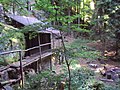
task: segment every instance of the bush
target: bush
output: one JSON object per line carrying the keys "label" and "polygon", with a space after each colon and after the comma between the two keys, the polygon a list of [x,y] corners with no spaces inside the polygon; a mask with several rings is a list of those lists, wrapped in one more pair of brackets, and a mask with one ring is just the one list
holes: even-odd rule
{"label": "bush", "polygon": [[56,90],[58,87],[61,81],[61,76],[57,75],[54,73],[50,71],[45,71],[41,72],[41,73],[34,76],[32,76],[28,78],[26,78],[25,84],[23,89],[21,89],[15,86],[15,90]]}

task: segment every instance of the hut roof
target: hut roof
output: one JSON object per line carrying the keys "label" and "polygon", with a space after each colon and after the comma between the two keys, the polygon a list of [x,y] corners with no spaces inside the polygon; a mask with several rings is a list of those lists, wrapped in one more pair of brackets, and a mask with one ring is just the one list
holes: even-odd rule
{"label": "hut roof", "polygon": [[[8,17],[26,26],[29,25],[31,25],[35,23],[40,23],[44,25],[45,23],[46,25],[45,21],[44,23],[36,18],[34,17],[21,16],[17,15],[6,14]],[[53,28],[54,27],[51,27],[47,28],[48,29],[37,31],[40,33],[52,33],[58,36],[60,36],[60,31]]]}
{"label": "hut roof", "polygon": [[16,21],[26,26],[29,25],[36,23],[43,23],[37,19],[38,18],[32,17],[22,16],[16,15],[6,14],[7,16]]}

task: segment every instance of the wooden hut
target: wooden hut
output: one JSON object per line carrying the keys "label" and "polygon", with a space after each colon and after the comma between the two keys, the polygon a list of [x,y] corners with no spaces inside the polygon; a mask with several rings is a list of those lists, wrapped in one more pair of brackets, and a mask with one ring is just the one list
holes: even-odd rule
{"label": "wooden hut", "polygon": [[[25,67],[34,69],[37,72],[41,70],[48,69],[52,69],[51,60],[51,54],[52,56],[51,47],[51,32],[44,30],[40,31],[38,31],[34,38],[30,39],[29,36],[30,36],[32,32],[29,32],[24,34],[25,36],[25,52],[24,59],[22,65],[23,63],[23,68]],[[11,18],[11,23],[12,21],[11,25],[17,28],[19,28],[29,25],[36,23],[42,23],[42,22],[38,20],[38,19],[34,17],[30,17],[22,16],[14,15],[6,14],[6,15],[10,20]],[[17,63],[13,63],[13,66],[19,67],[19,65],[20,67],[19,62],[15,62]]]}

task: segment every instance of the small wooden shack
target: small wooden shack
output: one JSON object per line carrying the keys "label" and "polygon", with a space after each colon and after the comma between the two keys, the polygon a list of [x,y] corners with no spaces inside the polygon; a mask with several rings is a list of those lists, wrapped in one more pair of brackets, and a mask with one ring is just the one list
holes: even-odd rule
{"label": "small wooden shack", "polygon": [[[38,31],[36,35],[31,39],[28,37],[30,36],[32,32],[29,32],[24,34],[25,38],[25,50],[27,50],[23,53],[25,53],[24,56],[23,62],[22,65],[23,63],[23,68],[25,67],[34,69],[36,72],[46,69],[52,69],[51,56],[53,53],[51,51],[51,32],[44,30],[40,31]],[[29,25],[36,23],[42,23],[42,22],[38,20],[38,19],[34,17],[30,17],[22,16],[14,15],[6,14],[6,15],[10,20],[11,18],[11,22],[13,23],[9,23],[13,26],[17,28],[19,28]],[[16,62],[11,65],[18,67],[20,66],[19,63],[20,62]]]}

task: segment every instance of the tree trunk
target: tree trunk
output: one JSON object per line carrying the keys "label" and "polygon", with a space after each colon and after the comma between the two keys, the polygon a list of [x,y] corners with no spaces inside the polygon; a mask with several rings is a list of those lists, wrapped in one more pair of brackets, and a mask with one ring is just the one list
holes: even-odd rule
{"label": "tree trunk", "polygon": [[69,63],[67,58],[66,55],[66,48],[64,42],[63,36],[60,30],[60,33],[62,38],[63,50],[64,48],[65,61],[66,63],[69,76],[69,77],[68,90],[71,90],[71,74],[70,67],[70,63]]}

